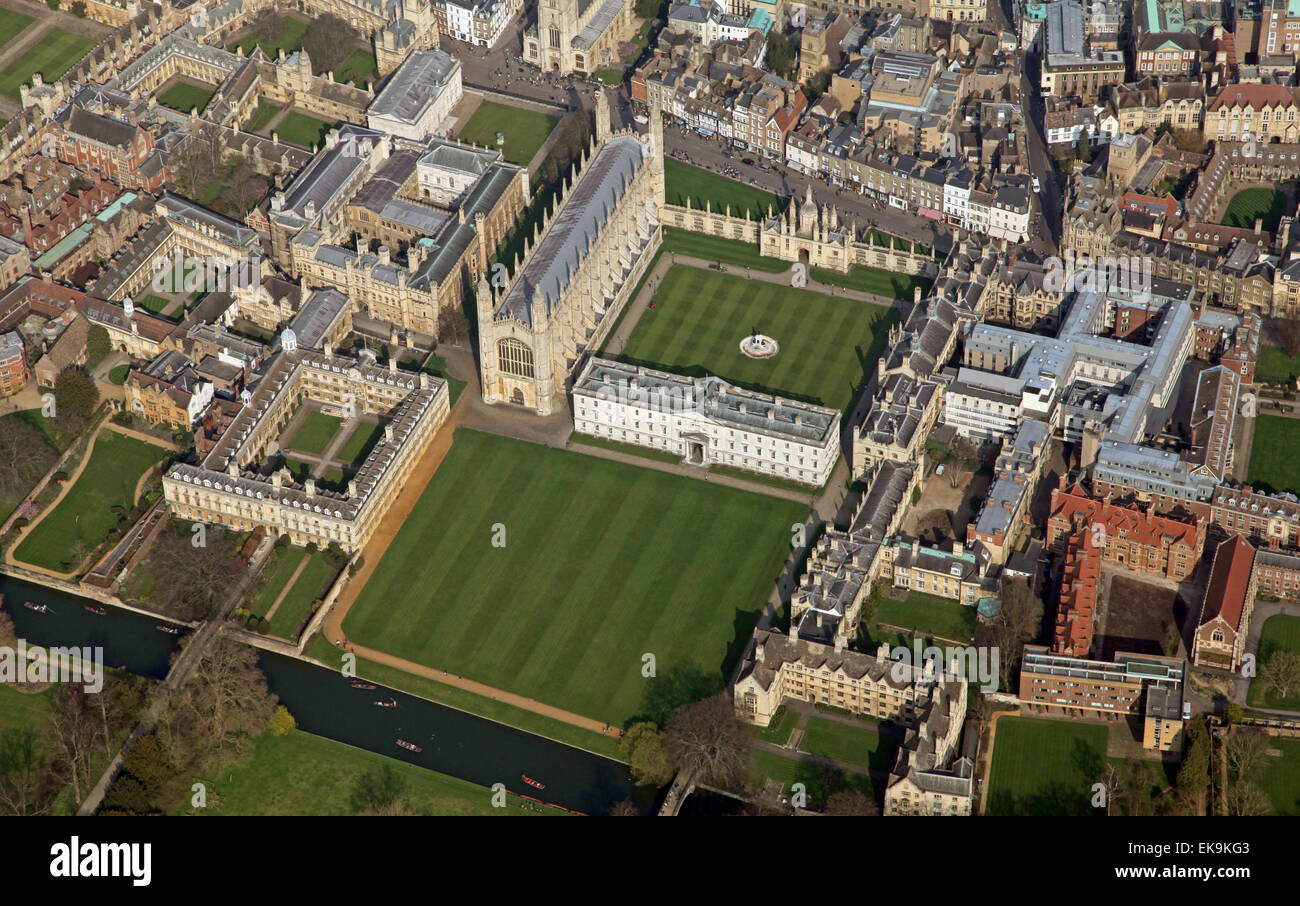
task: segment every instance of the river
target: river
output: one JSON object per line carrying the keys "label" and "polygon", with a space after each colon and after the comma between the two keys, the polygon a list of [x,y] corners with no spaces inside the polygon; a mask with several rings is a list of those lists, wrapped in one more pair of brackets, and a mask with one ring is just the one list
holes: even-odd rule
{"label": "river", "polygon": [[[381,685],[369,690],[353,688],[353,681],[316,664],[269,652],[262,652],[262,664],[269,686],[296,719],[299,729],[488,787],[500,782],[509,790],[589,815],[606,815],[619,800],[633,800],[643,813],[652,813],[663,792],[635,785],[625,764]],[[102,646],[106,665],[155,679],[165,678],[170,658],[181,638],[156,629],[164,621],[106,604],[107,615],[92,614],[82,606],[97,601],[0,574],[0,592],[20,638],[41,646]],[[51,613],[38,613],[23,606],[26,601],[48,605]],[[400,738],[422,747],[418,754],[395,745]],[[537,790],[522,781],[525,775],[545,785]],[[378,707],[375,701],[397,701],[396,708]]]}

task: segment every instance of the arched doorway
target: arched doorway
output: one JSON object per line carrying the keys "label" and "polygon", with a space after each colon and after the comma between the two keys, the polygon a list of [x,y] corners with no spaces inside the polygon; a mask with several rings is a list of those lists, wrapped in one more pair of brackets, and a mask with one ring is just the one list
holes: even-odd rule
{"label": "arched doorway", "polygon": [[525,404],[525,398],[522,389],[516,387],[512,392],[511,399],[512,404],[521,405],[521,406]]}

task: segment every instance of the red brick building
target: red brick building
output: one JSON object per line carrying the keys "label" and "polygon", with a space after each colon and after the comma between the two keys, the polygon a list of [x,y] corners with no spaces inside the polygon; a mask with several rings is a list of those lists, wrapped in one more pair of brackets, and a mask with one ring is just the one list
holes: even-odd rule
{"label": "red brick building", "polygon": [[1194,572],[1204,545],[1204,523],[1194,519],[1186,522],[1155,514],[1154,507],[1145,510],[1093,499],[1077,487],[1068,490],[1053,490],[1046,540],[1050,548],[1063,553],[1068,538],[1078,532],[1087,532],[1090,543],[1101,547],[1102,562],[1118,564],[1138,572],[1164,576],[1179,582]]}
{"label": "red brick building", "polygon": [[75,106],[52,122],[45,141],[52,141],[58,158],[84,171],[93,171],[125,188],[147,191],[159,191],[168,177],[161,155],[154,154],[154,140],[150,131],[120,120],[90,112]]}
{"label": "red brick building", "polygon": [[1207,586],[1194,639],[1192,663],[1196,666],[1235,671],[1239,668],[1256,594],[1255,551],[1245,539],[1238,535],[1221,543],[1216,551],[1210,582]]}

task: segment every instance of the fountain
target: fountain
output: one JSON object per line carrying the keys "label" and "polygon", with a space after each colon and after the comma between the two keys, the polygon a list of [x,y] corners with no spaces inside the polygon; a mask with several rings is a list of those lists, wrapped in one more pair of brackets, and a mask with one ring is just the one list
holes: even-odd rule
{"label": "fountain", "polygon": [[739,348],[743,355],[755,359],[766,359],[774,357],[779,351],[779,344],[772,338],[762,334],[756,330],[740,341]]}

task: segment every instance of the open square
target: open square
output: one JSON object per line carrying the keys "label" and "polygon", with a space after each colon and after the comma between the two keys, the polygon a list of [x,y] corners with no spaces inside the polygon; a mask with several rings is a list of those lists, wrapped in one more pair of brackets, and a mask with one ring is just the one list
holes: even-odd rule
{"label": "open square", "polygon": [[183,80],[176,80],[169,87],[158,95],[157,99],[160,104],[187,114],[193,109],[203,111],[215,93],[214,89]]}
{"label": "open square", "polygon": [[[714,375],[742,387],[843,410],[869,374],[873,373],[896,313],[884,307],[731,274],[680,266],[669,269],[655,295],[655,308],[644,311],[619,358],[663,370],[694,376]],[[750,359],[739,350],[740,340],[756,331],[777,340],[781,352],[769,359]]]}
{"label": "open square", "polygon": [[354,642],[618,725],[636,713],[646,687],[646,656],[652,654],[657,673],[687,663],[725,677],[747,639],[786,555],[791,525],[806,518],[806,506],[601,459],[461,429],[450,450],[343,622],[344,631]]}

